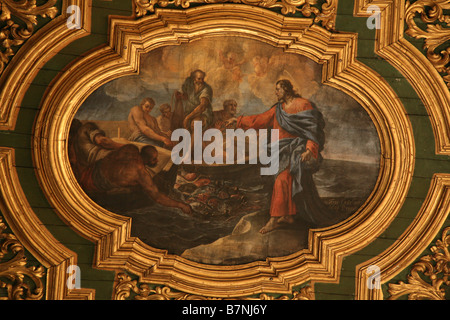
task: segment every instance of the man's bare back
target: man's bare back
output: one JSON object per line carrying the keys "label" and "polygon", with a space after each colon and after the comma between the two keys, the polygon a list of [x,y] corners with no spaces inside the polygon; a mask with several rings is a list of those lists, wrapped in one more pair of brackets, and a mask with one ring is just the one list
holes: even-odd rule
{"label": "man's bare back", "polygon": [[153,148],[153,154],[146,155],[139,151],[138,147],[132,144],[128,144],[109,154],[102,160],[99,169],[103,177],[109,181],[113,185],[119,187],[135,187],[139,186],[156,202],[164,206],[179,208],[186,214],[191,214],[192,210],[190,206],[184,203],[172,199],[163,193],[159,191],[150,174],[147,170],[145,166],[154,166],[157,162],[157,151]]}

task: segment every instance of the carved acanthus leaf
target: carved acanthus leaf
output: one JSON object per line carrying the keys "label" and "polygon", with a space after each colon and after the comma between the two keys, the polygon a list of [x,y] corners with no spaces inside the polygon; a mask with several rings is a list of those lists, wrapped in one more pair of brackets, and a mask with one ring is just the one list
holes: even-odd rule
{"label": "carved acanthus leaf", "polygon": [[6,289],[7,293],[7,297],[0,297],[0,300],[39,300],[43,297],[44,291],[44,287],[41,279],[45,273],[43,266],[35,267],[34,266],[26,267],[27,259],[25,255],[24,247],[22,245],[13,234],[4,232],[6,229],[6,225],[0,217],[0,288]]}
{"label": "carved acanthus leaf", "polygon": [[449,275],[450,277],[450,255],[449,251],[450,233],[450,227],[444,230],[441,239],[437,241],[435,246],[430,249],[433,254],[422,257],[413,267],[408,277],[406,283],[401,281],[397,284],[389,284],[389,292],[391,295],[388,299],[393,300],[405,295],[411,300],[427,299],[430,300],[445,300],[445,287],[450,284]]}
{"label": "carved acanthus leaf", "polygon": [[[207,297],[174,291],[169,287],[166,286],[162,287],[158,287],[151,289],[149,285],[145,283],[138,285],[137,279],[133,281],[131,277],[124,273],[117,273],[117,283],[115,287],[114,300],[125,300],[131,297],[133,291],[135,300],[226,300],[212,297]],[[309,285],[300,289],[300,291],[293,292],[292,298],[286,295],[275,298],[267,294],[261,294],[257,297],[240,297],[239,300],[314,300],[314,296],[312,288]],[[234,299],[226,299],[230,301]]]}
{"label": "carved acanthus leaf", "polygon": [[[6,66],[9,61],[10,57],[14,55],[14,47],[20,46],[24,41],[31,37],[34,31],[34,27],[37,23],[37,16],[54,18],[57,13],[57,8],[54,6],[57,0],[50,0],[38,7],[35,0],[2,0],[0,3],[0,59],[0,74],[3,73]],[[15,21],[19,20],[25,25],[20,25]]]}
{"label": "carved acanthus leaf", "polygon": [[[424,48],[426,51],[426,56],[436,69],[439,72],[443,75],[443,78],[450,89],[450,15],[446,15],[445,10],[450,10],[450,0],[420,0],[412,3],[407,0],[405,19],[408,27],[405,33],[417,39],[424,39]],[[426,24],[425,28],[419,27],[416,22],[416,15],[420,15],[421,21]]]}
{"label": "carved acanthus leaf", "polygon": [[144,15],[148,12],[154,12],[156,7],[166,7],[170,5],[185,8],[189,8],[191,4],[209,4],[232,3],[237,3],[244,4],[266,8],[281,8],[281,14],[294,14],[299,12],[305,17],[314,17],[314,22],[319,23],[328,30],[333,30],[335,26],[336,13],[338,0],[328,0],[324,1],[312,0],[134,0],[136,15],[139,17]]}

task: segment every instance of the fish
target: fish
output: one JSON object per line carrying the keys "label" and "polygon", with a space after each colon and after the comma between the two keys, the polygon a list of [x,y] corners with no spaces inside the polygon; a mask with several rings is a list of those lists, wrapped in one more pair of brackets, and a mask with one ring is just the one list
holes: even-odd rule
{"label": "fish", "polygon": [[193,210],[195,212],[199,213],[203,215],[207,215],[210,213],[210,209],[206,204],[199,202],[191,202],[189,204]]}
{"label": "fish", "polygon": [[219,202],[219,199],[218,199],[214,197],[213,197],[209,199],[208,199],[207,203],[210,207],[214,208],[218,206]]}
{"label": "fish", "polygon": [[223,190],[222,190],[218,192],[217,197],[220,199],[224,200],[230,198],[230,195],[228,194],[229,193]]}
{"label": "fish", "polygon": [[204,203],[209,200],[210,196],[210,194],[206,193],[200,193],[202,194],[198,194],[196,197],[197,200]]}
{"label": "fish", "polygon": [[187,184],[183,184],[178,187],[178,190],[184,193],[190,193],[194,192],[197,188],[198,187],[194,184],[190,183],[185,183]]}
{"label": "fish", "polygon": [[191,182],[197,179],[198,177],[199,176],[195,173],[187,173],[187,174],[180,176],[183,178],[188,181],[192,181]]}
{"label": "fish", "polygon": [[211,182],[211,180],[207,178],[201,178],[193,182],[197,187],[206,186],[204,185],[209,185]]}

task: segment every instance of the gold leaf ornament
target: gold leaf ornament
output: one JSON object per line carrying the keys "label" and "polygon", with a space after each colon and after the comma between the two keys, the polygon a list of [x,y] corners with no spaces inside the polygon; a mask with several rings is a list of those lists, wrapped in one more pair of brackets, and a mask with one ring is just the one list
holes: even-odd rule
{"label": "gold leaf ornament", "polygon": [[157,287],[154,289],[150,289],[149,285],[143,284],[138,285],[136,280],[132,280],[131,277],[124,273],[120,273],[117,275],[118,283],[115,288],[115,293],[114,300],[125,300],[131,296],[131,292],[134,292],[136,294],[134,298],[136,300],[212,300],[207,298],[196,295],[193,295],[181,292],[173,292],[168,286],[162,287]]}
{"label": "gold leaf ornament", "polygon": [[44,294],[44,287],[41,279],[45,273],[43,266],[36,267],[32,266],[30,267],[26,267],[27,261],[23,247],[14,235],[9,233],[3,233],[6,229],[6,225],[0,217],[0,289],[6,289],[7,297],[0,297],[0,300],[40,300]]}
{"label": "gold leaf ornament", "polygon": [[[417,39],[424,39],[424,47],[428,59],[433,65],[437,71],[443,74],[443,78],[450,89],[450,15],[445,15],[445,10],[450,10],[450,0],[420,0],[412,3],[407,0],[405,19],[407,26],[406,34]],[[426,24],[426,28],[422,28],[418,26],[415,19],[417,15],[420,15],[421,21]],[[440,49],[440,52],[435,51]]]}
{"label": "gold leaf ornament", "polygon": [[[0,22],[3,26],[0,31],[0,74],[3,72],[10,58],[14,53],[13,47],[19,46],[32,35],[34,31],[34,27],[37,23],[37,16],[54,18],[57,13],[57,8],[53,6],[57,0],[50,0],[38,7],[35,0],[21,0],[17,1],[13,0],[2,0],[0,3]],[[19,20],[25,25],[20,25],[15,21]]]}
{"label": "gold leaf ornament", "polygon": [[154,12],[156,6],[162,7],[166,7],[169,5],[173,5],[177,7],[189,8],[191,4],[211,4],[230,3],[243,4],[266,8],[281,8],[281,13],[285,15],[299,12],[306,17],[315,16],[314,22],[319,23],[328,30],[333,30],[335,25],[336,12],[338,0],[326,0],[321,6],[317,6],[318,0],[135,0],[135,12],[138,17],[143,16],[148,12]]}
{"label": "gold leaf ornament", "polygon": [[[212,297],[208,297],[176,291],[172,291],[170,287],[166,286],[162,287],[156,287],[155,289],[151,289],[149,285],[144,283],[139,285],[137,280],[134,280],[128,275],[122,272],[117,274],[117,283],[115,286],[114,300],[125,300],[131,297],[132,291],[135,295],[133,300],[236,300],[234,299],[224,299]],[[294,291],[291,298],[286,295],[281,296],[277,298],[264,293],[255,298],[251,297],[241,297],[237,300],[314,300],[314,294],[312,289],[309,285],[300,289],[300,291]]]}
{"label": "gold leaf ornament", "polygon": [[409,300],[417,300],[421,299],[434,300],[446,300],[446,286],[450,285],[449,274],[450,276],[450,255],[449,251],[450,235],[450,226],[443,231],[442,238],[436,241],[436,246],[429,248],[433,254],[424,256],[414,265],[406,282],[401,281],[397,284],[389,284],[390,301],[396,299],[407,294]]}

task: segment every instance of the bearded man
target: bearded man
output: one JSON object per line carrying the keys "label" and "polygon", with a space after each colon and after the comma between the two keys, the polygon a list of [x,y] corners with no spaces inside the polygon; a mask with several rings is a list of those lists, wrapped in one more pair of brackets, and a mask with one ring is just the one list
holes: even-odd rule
{"label": "bearded man", "polygon": [[[205,82],[206,73],[199,69],[192,72],[182,85],[182,91],[181,93],[177,91],[175,95],[176,99],[176,104],[184,103],[182,125],[186,129],[190,130],[194,121],[202,121],[202,125],[205,129],[211,126],[213,121],[212,103],[213,91],[210,85]],[[175,107],[176,117],[178,117],[178,112],[176,111],[182,109]],[[179,123],[176,127],[180,127]]]}
{"label": "bearded man", "polygon": [[236,119],[236,127],[247,130],[251,128],[255,129],[270,128],[278,130],[279,158],[279,171],[275,176],[270,207],[270,218],[266,225],[259,232],[266,233],[282,226],[292,224],[297,214],[303,221],[312,226],[323,226],[335,223],[335,216],[322,202],[319,196],[312,177],[313,173],[317,171],[321,162],[321,152],[325,142],[323,129],[324,125],[322,114],[311,102],[297,94],[289,80],[281,80],[276,83],[275,92],[278,102],[267,111],[259,115],[241,116]]}
{"label": "bearded man", "polygon": [[213,112],[214,118],[214,127],[222,131],[226,129],[227,129],[227,121],[235,117],[237,110],[237,102],[233,99],[229,99],[224,101],[222,110],[215,111]]}

